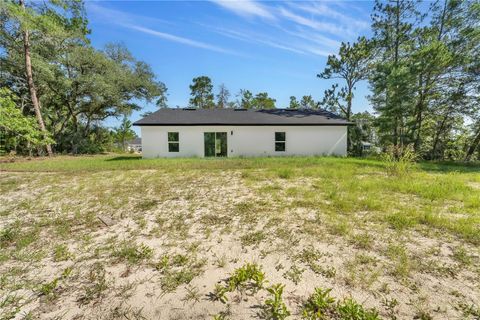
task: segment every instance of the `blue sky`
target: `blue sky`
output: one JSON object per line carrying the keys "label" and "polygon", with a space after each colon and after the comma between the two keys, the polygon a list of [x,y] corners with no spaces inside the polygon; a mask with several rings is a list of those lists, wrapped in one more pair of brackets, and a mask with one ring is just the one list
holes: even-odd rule
{"label": "blue sky", "polygon": [[[92,33],[90,37],[94,46],[101,49],[108,42],[123,42],[136,57],[151,65],[159,80],[163,81],[168,87],[169,106],[187,106],[189,98],[189,85],[195,76],[206,75],[212,79],[215,92],[223,82],[230,91],[233,99],[240,89],[248,89],[254,93],[266,91],[277,100],[277,107],[287,107],[290,96],[312,95],[316,99],[321,99],[323,92],[334,82],[317,78],[316,74],[323,70],[328,55],[336,53],[341,41],[353,41],[360,35],[370,35],[370,15],[373,3],[368,1],[223,1],[88,1],[86,7]],[[371,110],[367,99],[368,87],[365,83],[358,85],[354,104],[354,111]],[[156,109],[155,105],[145,105],[143,111]],[[132,114],[132,120],[138,120],[141,112]],[[116,121],[109,121],[108,125],[115,125]]]}

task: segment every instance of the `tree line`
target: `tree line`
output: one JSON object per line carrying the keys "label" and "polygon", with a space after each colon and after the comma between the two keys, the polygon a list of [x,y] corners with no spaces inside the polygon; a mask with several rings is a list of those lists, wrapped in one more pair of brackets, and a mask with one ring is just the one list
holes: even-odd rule
{"label": "tree line", "polygon": [[[334,80],[334,84],[324,92],[322,99],[317,101],[310,95],[290,97],[289,108],[327,109],[357,124],[348,129],[348,152],[353,155],[361,154],[363,141],[371,142],[383,149],[391,146],[399,150],[410,147],[423,159],[480,160],[480,3],[476,1],[440,0],[424,3],[418,0],[377,0],[371,15],[372,37],[359,37],[354,43],[342,43],[337,53],[328,57],[325,68],[318,73],[318,78]],[[90,33],[83,0],[60,0],[25,4],[22,0],[1,2],[0,15],[0,113],[0,145],[21,152],[47,153],[58,152],[81,153],[102,151],[114,141],[124,144],[126,139],[133,135],[128,117],[144,102],[153,102],[159,107],[168,107],[166,85],[158,80],[149,65],[134,58],[124,45],[110,43],[100,50],[93,47],[88,38]],[[254,93],[244,88],[233,96],[223,83],[214,94],[212,81],[207,75],[193,78],[190,88],[191,96],[188,106],[198,108],[228,108],[269,109],[276,108],[276,100],[266,92]],[[368,97],[374,112],[353,113],[352,108],[356,87],[361,82],[367,82],[371,92]],[[105,127],[104,120],[111,117],[122,119],[122,124],[114,130]]]}

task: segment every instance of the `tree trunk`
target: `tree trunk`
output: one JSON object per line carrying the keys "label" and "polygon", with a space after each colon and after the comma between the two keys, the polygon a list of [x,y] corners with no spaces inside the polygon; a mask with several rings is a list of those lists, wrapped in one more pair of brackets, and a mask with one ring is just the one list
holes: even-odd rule
{"label": "tree trunk", "polygon": [[468,149],[467,153],[465,157],[465,161],[469,161],[471,157],[479,145],[480,143],[480,125],[476,133],[476,135],[472,143]]}
{"label": "tree trunk", "polygon": [[[41,131],[44,137],[48,137],[48,133],[45,126],[41,112],[40,105],[39,101],[37,97],[36,90],[33,79],[32,67],[31,62],[30,52],[29,33],[26,27],[23,31],[24,48],[25,62],[25,68],[29,90],[33,106],[38,123]],[[48,155],[52,157],[53,152],[50,144],[46,144],[46,150]],[[20,6],[25,10],[24,0],[19,0]]]}

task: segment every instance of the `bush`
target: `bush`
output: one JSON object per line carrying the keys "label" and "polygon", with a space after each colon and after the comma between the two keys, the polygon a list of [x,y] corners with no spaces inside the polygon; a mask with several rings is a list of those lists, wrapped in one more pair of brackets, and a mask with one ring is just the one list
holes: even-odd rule
{"label": "bush", "polygon": [[417,159],[417,155],[414,150],[413,145],[401,146],[388,146],[386,150],[381,156],[382,161],[384,161],[387,174],[392,175],[400,176],[406,174],[411,169],[413,164]]}

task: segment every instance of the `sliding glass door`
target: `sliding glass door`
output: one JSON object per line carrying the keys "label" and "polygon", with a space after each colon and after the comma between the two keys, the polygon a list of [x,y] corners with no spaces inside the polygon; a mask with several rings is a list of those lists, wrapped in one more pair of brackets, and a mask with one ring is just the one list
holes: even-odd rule
{"label": "sliding glass door", "polygon": [[204,132],[204,143],[205,157],[226,157],[228,152],[227,145],[227,132]]}

